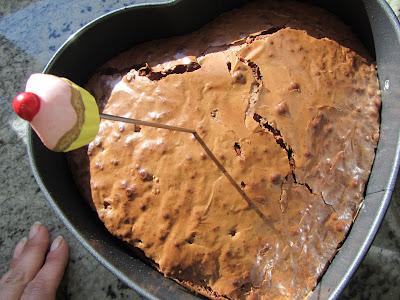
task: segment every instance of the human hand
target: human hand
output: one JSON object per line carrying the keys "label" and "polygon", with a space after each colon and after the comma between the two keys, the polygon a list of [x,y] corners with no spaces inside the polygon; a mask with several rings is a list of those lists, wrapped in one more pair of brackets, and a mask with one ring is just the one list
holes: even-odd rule
{"label": "human hand", "polygon": [[14,250],[12,259],[10,265],[10,270],[4,274],[0,281],[0,300],[11,300],[28,299],[33,300],[40,299],[46,300],[55,299],[57,289],[63,276],[68,260],[68,246],[65,240],[60,236],[53,241],[49,250],[49,234],[46,227],[37,222],[30,227],[29,238],[24,238],[19,241]]}

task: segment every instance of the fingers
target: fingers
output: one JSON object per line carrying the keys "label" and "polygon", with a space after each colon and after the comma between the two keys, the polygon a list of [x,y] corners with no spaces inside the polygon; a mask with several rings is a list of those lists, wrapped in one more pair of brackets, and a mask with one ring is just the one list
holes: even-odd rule
{"label": "fingers", "polygon": [[26,286],[35,276],[42,266],[48,249],[49,241],[49,237],[47,229],[39,223],[35,223],[31,228],[29,235],[29,239],[25,242],[20,242],[25,245],[18,244],[14,252],[13,258],[10,271],[5,274],[1,280],[0,293],[0,300],[9,299],[11,300],[20,298]]}
{"label": "fingers", "polygon": [[10,264],[10,270],[0,279],[0,300],[17,300],[21,299],[28,300],[46,300],[55,299],[57,288],[62,278],[68,259],[68,246],[65,240],[60,236],[54,240],[48,253],[49,239],[49,235],[47,229],[39,223],[35,223],[31,228],[29,235],[29,239],[24,238],[19,241],[14,250],[12,260]]}
{"label": "fingers", "polygon": [[54,240],[52,244],[44,265],[31,282],[27,285],[23,294],[20,300],[28,300],[55,299],[55,294],[63,275],[68,259],[68,246],[65,240],[60,236]]}
{"label": "fingers", "polygon": [[14,250],[12,259],[11,264],[10,263],[11,268],[16,265],[16,263],[22,252],[27,242],[27,238],[25,237],[23,237],[17,244]]}

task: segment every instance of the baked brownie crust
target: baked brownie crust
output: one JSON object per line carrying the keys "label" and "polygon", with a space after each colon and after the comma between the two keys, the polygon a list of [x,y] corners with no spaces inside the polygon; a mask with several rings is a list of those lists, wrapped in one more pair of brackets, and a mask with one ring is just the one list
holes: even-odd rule
{"label": "baked brownie crust", "polygon": [[245,201],[207,155],[191,134],[101,120],[99,134],[87,149],[70,154],[72,171],[86,198],[93,203],[100,218],[111,233],[143,251],[156,265],[161,272],[193,290],[211,298],[254,299],[304,298],[310,293],[344,239],[361,204],[379,136],[379,119],[380,99],[375,66],[370,62],[363,48],[345,25],[323,10],[295,2],[257,1],[225,14],[196,32],[184,36],[142,44],[108,62],[90,80],[87,87],[96,97],[103,112],[194,129],[204,140],[226,169],[262,213],[262,217]]}

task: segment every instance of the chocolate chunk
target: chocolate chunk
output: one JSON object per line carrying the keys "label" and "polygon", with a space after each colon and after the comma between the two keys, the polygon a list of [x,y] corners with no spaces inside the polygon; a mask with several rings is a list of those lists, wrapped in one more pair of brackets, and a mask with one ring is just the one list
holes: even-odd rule
{"label": "chocolate chunk", "polygon": [[95,168],[101,171],[104,169],[104,164],[100,161],[96,161],[95,164]]}
{"label": "chocolate chunk", "polygon": [[141,168],[141,169],[138,170],[138,172],[139,176],[142,181],[152,181],[153,177],[153,175],[149,173],[145,170]]}
{"label": "chocolate chunk", "polygon": [[270,179],[273,184],[277,185],[281,183],[281,175],[279,174],[275,174],[271,175]]}
{"label": "chocolate chunk", "polygon": [[131,187],[127,187],[125,190],[126,195],[129,200],[133,200],[135,198],[136,194],[136,187],[134,186],[129,186]]}
{"label": "chocolate chunk", "polygon": [[283,101],[281,102],[277,105],[276,110],[279,115],[284,115],[288,113],[289,112],[289,108],[286,101]]}
{"label": "chocolate chunk", "polygon": [[239,71],[235,71],[232,76],[233,78],[233,82],[235,83],[242,84],[246,84],[246,79],[245,75],[241,72]]}

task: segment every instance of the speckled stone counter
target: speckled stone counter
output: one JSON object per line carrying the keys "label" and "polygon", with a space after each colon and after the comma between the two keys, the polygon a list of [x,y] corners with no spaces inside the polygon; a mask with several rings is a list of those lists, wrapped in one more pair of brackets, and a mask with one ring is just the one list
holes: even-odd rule
{"label": "speckled stone counter", "polygon": [[[67,240],[70,246],[70,261],[64,278],[58,292],[58,299],[140,299],[135,292],[129,289],[92,257],[66,229],[59,219],[52,212],[34,179],[30,169],[25,144],[25,125],[12,114],[10,100],[16,92],[23,90],[24,84],[29,74],[41,71],[59,46],[66,40],[69,35],[94,18],[114,9],[134,3],[153,2],[148,0],[137,1],[119,0],[73,0],[69,1],[51,0],[0,0],[0,176],[0,275],[6,271],[11,252],[16,242],[28,233],[30,225],[37,220],[48,226],[53,237],[61,233]],[[391,205],[377,237],[367,256],[342,296],[343,299],[400,299],[400,181],[398,180]],[[399,1],[390,1],[394,8],[399,9]]]}

